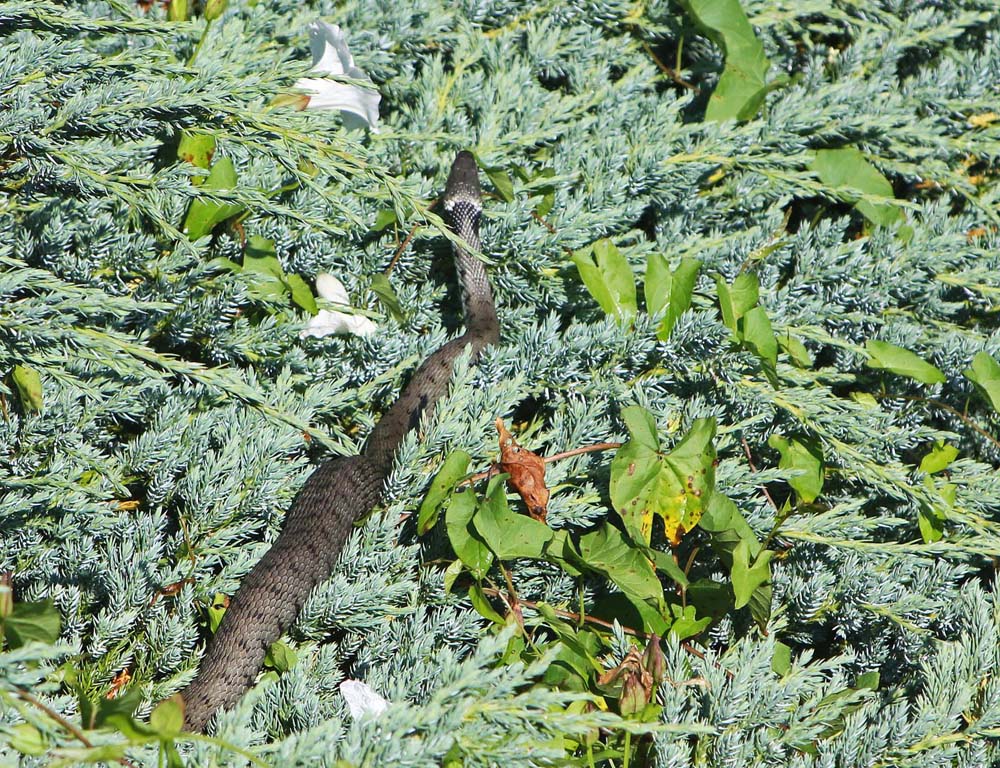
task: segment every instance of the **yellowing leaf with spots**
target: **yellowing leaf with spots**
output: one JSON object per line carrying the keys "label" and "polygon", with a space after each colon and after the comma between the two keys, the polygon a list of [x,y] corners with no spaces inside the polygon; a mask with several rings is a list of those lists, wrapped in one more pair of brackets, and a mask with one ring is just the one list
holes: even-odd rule
{"label": "yellowing leaf with spots", "polygon": [[650,428],[653,419],[642,407],[625,408],[622,414],[630,433],[630,440],[618,450],[611,466],[610,494],[612,503],[633,539],[646,545],[650,543],[654,516],[659,515],[663,520],[666,537],[675,545],[699,522],[714,486],[715,449],[712,442],[716,430],[715,419],[697,419],[688,434],[668,454],[661,453],[655,430]]}

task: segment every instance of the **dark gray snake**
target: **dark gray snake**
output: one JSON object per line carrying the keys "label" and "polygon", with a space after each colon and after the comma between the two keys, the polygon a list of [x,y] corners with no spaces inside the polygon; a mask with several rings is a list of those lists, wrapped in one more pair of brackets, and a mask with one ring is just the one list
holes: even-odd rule
{"label": "dark gray snake", "polygon": [[[401,441],[446,391],[455,361],[467,346],[474,356],[498,339],[499,328],[492,292],[485,269],[476,257],[454,244],[453,248],[461,288],[466,331],[428,356],[399,397],[372,430],[363,452],[359,456],[336,458],[320,466],[304,484],[285,520],[283,529],[272,546],[245,579],[230,604],[215,635],[211,638],[194,681],[182,692],[187,730],[202,731],[218,709],[232,706],[253,683],[269,646],[294,620],[312,589],[330,575],[356,520],[382,501],[386,481]],[[454,161],[442,200],[452,230],[474,249],[479,250],[480,188],[475,160],[470,153],[462,151]]]}

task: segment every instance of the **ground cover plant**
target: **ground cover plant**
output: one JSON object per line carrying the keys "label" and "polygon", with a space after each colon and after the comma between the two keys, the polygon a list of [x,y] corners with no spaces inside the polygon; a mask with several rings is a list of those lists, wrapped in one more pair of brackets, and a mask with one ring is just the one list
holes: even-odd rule
{"label": "ground cover plant", "polygon": [[[989,765],[1000,759],[1000,596],[993,581],[1000,547],[1000,363],[997,157],[1000,150],[1000,13],[993,2],[479,2],[52,2],[0,2],[0,738],[0,765],[778,765]],[[462,326],[446,231],[434,205],[455,151],[475,151],[486,193],[482,243],[497,295],[503,339],[477,362],[460,361],[448,396],[399,451],[386,504],[359,524],[330,580],[314,592],[292,629],[271,648],[260,682],[205,735],[183,733],[173,693],[190,681],[227,600],[276,536],[299,486],[324,457],[355,453],[416,364]],[[352,714],[339,684],[360,679],[390,704],[382,714]],[[333,42],[342,75],[323,81],[309,37]]]}

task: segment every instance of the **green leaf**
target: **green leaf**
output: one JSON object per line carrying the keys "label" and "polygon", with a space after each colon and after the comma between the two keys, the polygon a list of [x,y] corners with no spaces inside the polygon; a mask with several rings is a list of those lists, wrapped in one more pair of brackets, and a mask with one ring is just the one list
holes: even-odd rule
{"label": "green leaf", "polygon": [[733,607],[733,596],[729,583],[722,583],[703,578],[691,583],[686,592],[688,602],[696,607],[698,614],[702,616],[708,616],[715,620],[720,619],[731,611]]}
{"label": "green leaf", "polygon": [[668,455],[660,455],[651,445],[651,437],[636,415],[630,427],[641,439],[633,439],[617,450],[611,465],[610,495],[613,507],[618,511],[631,535],[646,545],[650,543],[653,516],[658,515],[663,519],[666,536],[675,544],[698,523],[714,486],[714,466],[715,452],[712,442],[715,432],[715,419],[697,419],[690,430]]}
{"label": "green leaf", "polygon": [[654,562],[655,569],[667,575],[675,582],[682,587],[687,587],[689,582],[687,576],[674,559],[673,554],[650,548],[643,553]]}
{"label": "green leaf", "polygon": [[514,198],[513,185],[510,175],[504,168],[491,168],[484,171],[493,184],[497,192],[504,201],[508,203],[513,202]]}
{"label": "green leaf", "polygon": [[924,456],[921,461],[919,466],[919,470],[927,474],[934,474],[947,468],[954,460],[958,455],[958,449],[941,441],[937,441],[934,445],[929,453]]}
{"label": "green leaf", "polygon": [[755,589],[751,595],[749,602],[749,607],[751,616],[755,622],[762,630],[766,628],[771,615],[772,589],[770,583],[765,583]]}
{"label": "green leaf", "polygon": [[210,261],[208,265],[215,267],[234,273],[238,273],[242,271],[244,267],[232,260],[224,257],[218,257]]}
{"label": "green leaf", "polygon": [[248,238],[243,260],[243,271],[261,275],[283,281],[285,275],[278,259],[274,240],[255,235]]}
{"label": "green leaf", "polygon": [[212,604],[208,607],[207,612],[208,624],[210,633],[214,635],[220,624],[227,608],[227,597],[225,594],[216,592],[213,598]]}
{"label": "green leaf", "polygon": [[858,690],[864,689],[877,690],[880,684],[880,672],[877,670],[873,670],[862,674],[857,677],[854,688]]}
{"label": "green leaf", "polygon": [[701,265],[699,260],[691,258],[683,258],[672,275],[669,302],[666,313],[657,328],[657,338],[662,341],[667,341],[679,317],[690,308],[693,295],[694,288]]}
{"label": "green leaf", "polygon": [[216,140],[214,136],[207,134],[198,134],[182,131],[180,140],[178,144],[177,153],[178,158],[199,168],[209,169],[216,147]]}
{"label": "green leaf", "polygon": [[791,648],[787,645],[780,642],[776,642],[772,659],[771,668],[774,673],[780,677],[783,677],[791,671]]}
{"label": "green leaf", "polygon": [[282,674],[287,672],[293,668],[297,662],[297,654],[292,648],[283,642],[279,641],[275,641],[269,646],[264,658],[264,665],[271,668]]}
{"label": "green leaf", "polygon": [[[196,197],[191,203],[184,224],[184,228],[190,240],[194,241],[210,233],[216,225],[242,212],[246,207],[239,203],[218,202]],[[221,190],[235,189],[237,182],[235,167],[231,159],[226,156],[216,161],[201,187],[206,189]]]}
{"label": "green leaf", "polygon": [[443,579],[443,586],[445,594],[450,594],[455,582],[465,567],[463,563],[460,559],[456,559],[446,568]]}
{"label": "green leaf", "polygon": [[644,294],[648,313],[652,315],[658,314],[668,306],[672,283],[672,275],[664,255],[652,253],[648,256],[644,282]]}
{"label": "green leaf", "polygon": [[398,221],[396,213],[394,209],[386,209],[378,212],[372,229],[376,232],[381,232]]}
{"label": "green leaf", "polygon": [[456,555],[477,580],[482,580],[493,561],[493,553],[472,527],[472,520],[476,512],[477,500],[475,493],[469,490],[452,494],[447,503],[445,510],[445,524],[449,540]]}
{"label": "green leaf", "polygon": [[940,540],[944,537],[945,523],[948,518],[948,513],[954,506],[957,487],[955,484],[947,483],[938,486],[929,474],[924,479],[924,485],[937,500],[931,502],[921,501],[918,511],[918,524],[922,538],[927,543],[932,543]]}
{"label": "green leaf", "polygon": [[555,190],[551,187],[547,187],[544,193],[535,208],[535,212],[540,218],[545,216],[553,209],[555,202]]}
{"label": "green leaf", "polygon": [[539,614],[568,650],[572,651],[575,656],[574,666],[582,677],[586,679],[592,672],[603,672],[603,666],[596,660],[602,649],[602,642],[598,635],[587,629],[582,629],[578,631],[570,624],[557,615],[554,608],[542,600],[535,605]]}
{"label": "green leaf", "polygon": [[[21,723],[10,728],[6,740],[11,747],[20,753],[31,756],[38,756],[44,754],[48,748],[48,742],[44,735],[34,726],[27,723]],[[16,761],[11,765],[17,765]]]}
{"label": "green leaf", "polygon": [[148,724],[138,721],[130,715],[119,712],[116,712],[108,715],[104,721],[103,725],[116,729],[131,743],[135,745],[149,743],[158,740],[158,735]]}
{"label": "green leaf", "polygon": [[[668,501],[665,509],[669,512],[676,512],[684,531],[690,531],[698,523],[714,488],[716,452],[713,443],[716,431],[716,422],[714,418],[701,418],[694,421],[689,431],[664,458],[665,465],[671,469],[679,480],[683,490],[683,499],[677,499],[677,509]],[[672,516],[668,514],[664,516],[665,525]]]}
{"label": "green leaf", "polygon": [[757,552],[752,546],[757,540],[753,531],[742,515],[734,502],[724,494],[716,491],[712,495],[702,517],[699,522],[699,526],[704,530],[711,533],[716,533],[731,530],[737,533],[740,540],[747,540],[751,547],[751,554],[756,556]]}
{"label": "green leaf", "polygon": [[759,298],[759,283],[756,275],[749,273],[742,273],[736,278],[731,286],[726,283],[720,274],[716,279],[720,308],[724,325],[740,338],[740,330],[738,322],[748,311],[757,305]]}
{"label": "green leaf", "polygon": [[35,369],[22,365],[15,365],[12,371],[12,380],[17,390],[19,399],[25,412],[40,412],[44,406],[42,385],[39,373]]}
{"label": "green leaf", "polygon": [[317,315],[318,309],[315,298],[312,291],[302,277],[297,274],[290,274],[285,277],[284,281],[291,293],[293,302],[311,315]]}
{"label": "green leaf", "polygon": [[553,536],[546,549],[546,559],[558,565],[570,575],[575,578],[582,575],[585,565],[577,552],[569,535],[565,529],[553,530]]}
{"label": "green leaf", "polygon": [[715,491],[712,496],[705,514],[700,521],[701,527],[710,533],[710,543],[714,552],[731,572],[733,567],[735,550],[741,544],[745,545],[752,558],[756,558],[762,547],[756,536],[731,499]]}
{"label": "green leaf", "polygon": [[377,273],[371,278],[370,287],[381,303],[397,323],[401,323],[405,317],[397,296],[391,285],[387,276],[383,273]]}
{"label": "green leaf", "polygon": [[[6,738],[7,743],[23,755],[44,755],[48,748],[48,739],[34,726],[28,723],[20,723],[11,728]],[[17,765],[16,761],[10,765]]]}
{"label": "green leaf", "polygon": [[813,361],[808,350],[800,340],[786,332],[784,335],[777,336],[777,341],[779,346],[789,357],[794,364],[801,368],[808,369],[813,366]]}
{"label": "green leaf", "polygon": [[34,641],[51,644],[59,639],[61,621],[59,612],[50,598],[39,602],[22,602],[14,604],[12,612],[2,623],[4,633],[9,649],[14,650]]}
{"label": "green leaf", "polygon": [[662,605],[663,589],[652,565],[641,550],[631,545],[617,528],[605,522],[602,527],[581,537],[579,543],[580,556],[589,568],[600,573],[613,582],[628,596],[643,601],[651,599]]}
{"label": "green leaf", "polygon": [[505,619],[494,609],[484,593],[481,585],[477,582],[471,584],[468,591],[468,595],[474,609],[482,616],[490,621],[502,626],[506,624]]}
{"label": "green leaf", "polygon": [[711,616],[698,617],[694,605],[681,606],[673,603],[669,606],[673,621],[669,631],[674,634],[679,641],[698,635],[711,624]]}
{"label": "green leaf", "polygon": [[992,406],[995,412],[1000,413],[1000,364],[985,351],[981,351],[974,356],[970,368],[964,371],[963,375],[971,381],[979,392]]}
{"label": "green leaf", "polygon": [[457,450],[450,453],[435,476],[420,507],[418,515],[417,531],[419,535],[423,535],[432,528],[436,523],[441,505],[450,497],[456,486],[466,475],[472,457],[464,451]]}
{"label": "green leaf", "polygon": [[937,508],[921,503],[918,509],[918,525],[922,538],[925,543],[933,543],[939,541],[943,538],[945,518],[944,514]]}
{"label": "green leaf", "polygon": [[658,511],[659,492],[663,491],[663,498],[669,490],[670,476],[661,479],[664,469],[660,456],[656,451],[637,441],[631,440],[618,449],[612,461],[609,491],[612,505],[619,514],[631,536],[636,540],[648,545],[651,539],[653,517]]}
{"label": "green leaf", "polygon": [[681,0],[681,5],[699,28],[724,51],[726,60],[724,69],[706,108],[705,121],[746,120],[756,115],[763,103],[768,87],[765,79],[769,66],[764,50],[738,0]]}
{"label": "green leaf", "polygon": [[625,257],[609,239],[602,239],[583,249],[574,253],[571,257],[576,266],[585,285],[605,313],[628,319],[632,318],[637,312],[636,290],[633,273]]}
{"label": "green leaf", "polygon": [[[143,694],[139,687],[135,685],[124,693],[110,699],[102,697],[97,704],[93,723],[95,728],[111,722],[113,718],[122,718],[126,723],[130,723],[132,715],[143,701]],[[144,737],[150,735],[150,732],[145,732]]]}
{"label": "green leaf", "polygon": [[253,294],[258,297],[282,297],[290,291],[285,275],[278,259],[276,249],[273,240],[258,236],[249,236],[243,258],[242,273],[252,275]]}
{"label": "green leaf", "polygon": [[657,336],[662,342],[667,340],[678,318],[690,307],[694,287],[701,263],[698,259],[684,258],[676,270],[671,272],[664,257],[658,254],[652,254],[648,257],[644,287],[647,309],[651,315],[664,314],[657,328]]}
{"label": "green leaf", "polygon": [[868,340],[865,345],[866,350],[870,357],[866,364],[870,368],[889,371],[915,380],[925,384],[945,383],[946,379],[945,375],[937,368],[910,351],[883,341]]}
{"label": "green leaf", "polygon": [[769,582],[771,577],[770,562],[774,552],[767,550],[761,551],[753,560],[747,541],[740,541],[733,552],[733,564],[731,574],[733,588],[735,596],[735,608],[739,609],[747,605],[758,588]]}
{"label": "green leaf", "polygon": [[[473,526],[495,555],[501,560],[508,560],[521,557],[539,559],[543,557],[547,545],[553,536],[553,531],[545,524],[524,515],[520,515],[511,511],[508,505],[503,481],[495,479],[487,490],[487,497],[473,518]],[[506,475],[498,476],[505,479]]]}
{"label": "green leaf", "polygon": [[[810,168],[824,184],[838,192],[840,197],[854,204],[860,213],[873,224],[887,226],[893,224],[903,216],[902,208],[890,203],[873,202],[865,198],[866,195],[894,198],[893,186],[879,170],[866,159],[861,151],[851,146],[837,149],[818,150]],[[862,197],[857,196],[857,192],[862,192]]]}
{"label": "green leaf", "polygon": [[[662,598],[646,600],[618,591],[613,591],[596,598],[589,612],[590,616],[610,622],[617,621],[624,626],[642,628],[648,632],[653,632],[662,637],[669,633],[670,623],[665,617],[667,609]],[[650,606],[650,600],[657,602],[657,607]]]}
{"label": "green leaf", "polygon": [[167,6],[167,15],[168,21],[174,22],[187,20],[189,8],[189,0],[171,0]]}
{"label": "green leaf", "polygon": [[822,448],[818,441],[812,439],[800,440],[793,438],[789,440],[775,433],[768,439],[768,444],[780,452],[779,468],[797,470],[800,474],[788,479],[788,483],[797,493],[801,502],[811,504],[822,492],[824,480],[824,466]]}
{"label": "green leaf", "polygon": [[769,319],[763,307],[757,306],[749,310],[742,319],[741,329],[744,342],[764,363],[764,367],[771,377],[774,377],[777,358],[777,342]]}
{"label": "green leaf", "polygon": [[625,423],[629,433],[630,439],[651,450],[658,451],[660,446],[656,422],[652,414],[646,409],[639,406],[628,406],[622,410],[622,418]]}
{"label": "green leaf", "polygon": [[149,722],[150,727],[162,738],[167,739],[172,738],[179,734],[183,727],[184,714],[182,706],[174,698],[168,698],[158,704],[150,713]]}

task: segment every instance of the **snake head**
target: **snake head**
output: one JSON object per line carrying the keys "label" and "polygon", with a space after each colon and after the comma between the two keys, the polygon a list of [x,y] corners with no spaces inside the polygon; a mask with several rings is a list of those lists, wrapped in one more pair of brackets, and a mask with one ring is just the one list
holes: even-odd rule
{"label": "snake head", "polygon": [[478,170],[474,156],[468,151],[460,151],[455,158],[448,178],[443,197],[443,208],[455,219],[470,218],[481,211],[481,191],[478,174]]}

